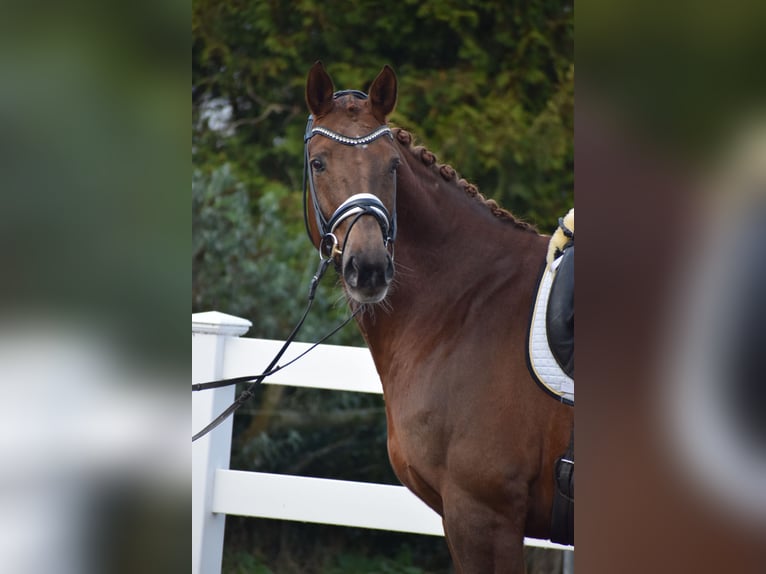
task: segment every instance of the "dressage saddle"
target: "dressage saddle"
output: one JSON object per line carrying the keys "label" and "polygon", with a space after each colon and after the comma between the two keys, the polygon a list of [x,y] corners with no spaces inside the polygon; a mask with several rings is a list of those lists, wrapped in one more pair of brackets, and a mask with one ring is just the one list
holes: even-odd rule
{"label": "dressage saddle", "polygon": [[549,300],[547,306],[546,325],[549,344],[553,355],[560,367],[570,378],[574,379],[574,242],[571,242],[563,251],[551,289]]}

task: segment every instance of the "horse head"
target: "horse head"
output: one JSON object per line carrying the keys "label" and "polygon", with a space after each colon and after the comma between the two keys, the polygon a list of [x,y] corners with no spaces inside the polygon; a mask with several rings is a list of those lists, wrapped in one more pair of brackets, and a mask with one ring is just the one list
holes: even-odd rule
{"label": "horse head", "polygon": [[389,65],[384,67],[369,87],[369,95],[353,90],[335,92],[332,81],[321,62],[316,62],[309,71],[306,87],[306,100],[311,113],[305,139],[305,172],[311,201],[304,200],[307,230],[321,257],[332,258],[340,272],[346,291],[352,299],[360,303],[377,303],[385,298],[393,276],[393,259],[390,249],[396,230],[396,170],[399,163],[399,154],[386,121],[396,104],[397,79]]}

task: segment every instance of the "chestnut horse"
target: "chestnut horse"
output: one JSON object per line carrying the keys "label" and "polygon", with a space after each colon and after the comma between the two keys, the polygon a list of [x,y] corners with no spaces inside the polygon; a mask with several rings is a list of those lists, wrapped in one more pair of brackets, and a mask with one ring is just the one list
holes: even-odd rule
{"label": "chestnut horse", "polygon": [[306,133],[306,227],[322,258],[332,258],[352,308],[363,307],[355,318],[370,350],[383,386],[388,428],[388,450],[393,469],[402,483],[442,516],[445,534],[457,573],[524,572],[524,537],[550,538],[555,459],[566,451],[573,426],[573,408],[555,400],[534,383],[524,353],[530,314],[549,239],[482,196],[449,166],[438,164],[432,152],[413,144],[410,132],[386,125],[397,98],[397,79],[391,67],[385,66],[370,86],[368,95],[355,91],[334,92],[333,82],[319,61],[309,71],[305,96],[312,115]]}

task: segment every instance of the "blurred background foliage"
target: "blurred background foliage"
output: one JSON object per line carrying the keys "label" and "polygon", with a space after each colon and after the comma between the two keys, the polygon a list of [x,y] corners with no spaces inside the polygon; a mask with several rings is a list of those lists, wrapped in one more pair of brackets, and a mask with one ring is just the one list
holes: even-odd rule
{"label": "blurred background foliage", "polygon": [[[194,0],[192,14],[192,123],[193,311],[217,310],[253,320],[250,336],[284,339],[301,313],[318,259],[304,233],[301,201],[302,137],[308,112],[304,100],[305,76],[314,60],[323,60],[338,89],[366,89],[384,64],[392,65],[399,79],[399,100],[390,123],[405,128],[486,195],[547,233],[555,228],[557,217],[573,205],[573,5],[571,0],[505,1],[406,0],[398,3],[378,0],[337,1]],[[235,418],[232,468],[389,483],[397,483],[387,461],[384,406],[379,396],[266,386]],[[229,517],[227,525],[225,572],[378,572],[449,572],[447,548],[442,539]],[[347,316],[347,308],[332,271],[320,286],[315,307],[298,340],[314,341]],[[543,572],[557,561],[532,550],[529,558],[530,572]],[[363,345],[353,325],[332,338],[335,344]]]}

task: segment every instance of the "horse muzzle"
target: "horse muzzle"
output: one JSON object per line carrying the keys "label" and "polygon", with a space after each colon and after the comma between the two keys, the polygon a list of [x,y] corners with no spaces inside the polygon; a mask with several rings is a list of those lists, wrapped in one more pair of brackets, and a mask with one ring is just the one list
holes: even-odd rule
{"label": "horse muzzle", "polygon": [[377,250],[372,253],[364,252],[348,254],[344,259],[342,271],[347,290],[352,299],[363,304],[379,302],[385,298],[394,274],[393,258],[386,250]]}

